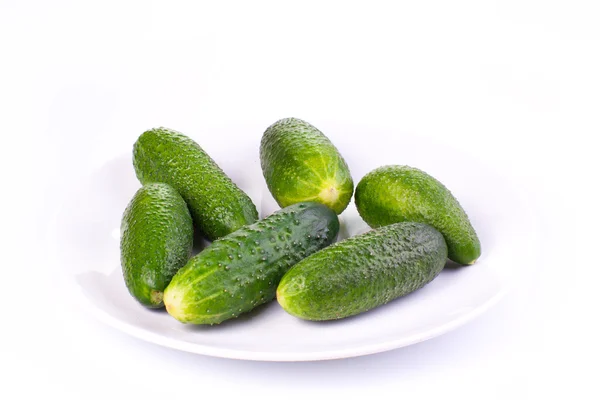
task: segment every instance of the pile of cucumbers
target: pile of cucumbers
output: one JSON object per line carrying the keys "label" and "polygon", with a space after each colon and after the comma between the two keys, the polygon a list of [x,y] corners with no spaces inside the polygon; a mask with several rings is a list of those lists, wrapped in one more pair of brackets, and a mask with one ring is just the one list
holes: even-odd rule
{"label": "pile of cucumbers", "polygon": [[[124,211],[121,228],[121,262],[124,280],[131,295],[140,303],[149,308],[165,307],[170,315],[183,323],[216,324],[235,317],[275,298],[288,314],[307,320],[332,320],[359,314],[423,287],[440,273],[448,259],[463,265],[474,264],[481,254],[480,242],[464,210],[448,189],[433,177],[418,169],[406,166],[382,166],[365,175],[355,188],[348,165],[330,140],[311,124],[295,118],[278,120],[264,132],[260,145],[261,168],[268,187],[281,209],[261,220],[252,201],[196,142],[183,134],[167,128],[157,128],[144,132],[133,146],[133,164],[141,186]],[[346,209],[353,196],[360,215],[373,230],[335,243],[339,229],[338,215]],[[194,230],[212,242],[192,258]]]}

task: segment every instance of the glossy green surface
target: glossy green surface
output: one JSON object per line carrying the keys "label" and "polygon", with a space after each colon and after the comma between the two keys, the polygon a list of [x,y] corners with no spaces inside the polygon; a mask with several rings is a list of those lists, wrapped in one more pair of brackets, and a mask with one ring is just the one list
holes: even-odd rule
{"label": "glossy green surface", "polygon": [[457,200],[443,184],[423,171],[412,167],[391,165],[378,168],[365,175],[358,184],[355,195],[355,203],[362,218],[372,227],[378,227],[404,221],[411,221],[428,223],[441,232],[447,242],[449,259],[461,264],[473,264],[479,257],[481,253],[481,246],[477,235],[467,215]]}
{"label": "glossy green surface", "polygon": [[334,244],[306,258],[294,266],[282,279],[277,290],[277,299],[281,306],[289,313],[300,318],[310,320],[325,320],[338,319],[362,313],[419,289],[436,277],[444,267],[447,256],[447,247],[441,234],[431,226],[419,223],[405,222],[376,229]]}
{"label": "glossy green surface", "polygon": [[123,215],[121,227],[121,239],[120,243],[122,271],[126,285],[131,295],[144,305],[152,308],[162,306],[163,291],[177,271],[186,264],[191,255],[193,238],[193,222],[186,203],[173,187],[163,183],[151,183],[140,188],[129,203]]}
{"label": "glossy green surface", "polygon": [[166,290],[164,299],[167,310],[173,317],[184,323],[203,324],[216,324],[239,315],[273,299],[280,279],[289,268],[305,257],[331,244],[337,236],[339,224],[336,214],[330,208],[318,203],[300,203],[285,208],[254,224],[241,228],[237,231],[214,242],[191,260],[176,275]]}
{"label": "glossy green surface", "polygon": [[354,187],[352,178],[348,166],[336,148],[326,136],[313,126],[306,122],[295,118],[286,118],[276,122],[267,129],[263,135],[260,147],[261,167],[270,192],[281,207],[304,201],[314,201],[327,205],[339,214],[346,208],[351,199]]}
{"label": "glossy green surface", "polygon": [[207,238],[213,240],[226,235],[245,225],[255,222],[258,218],[256,207],[248,196],[233,182],[198,144],[183,134],[167,128],[156,128],[143,133],[135,143],[133,153],[133,162],[138,179],[144,184],[150,182],[165,182],[174,187],[181,195],[188,205],[196,225]]}

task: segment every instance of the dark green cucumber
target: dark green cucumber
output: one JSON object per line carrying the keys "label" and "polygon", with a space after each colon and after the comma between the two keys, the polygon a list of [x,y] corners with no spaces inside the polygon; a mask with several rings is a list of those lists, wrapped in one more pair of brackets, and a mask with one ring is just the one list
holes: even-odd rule
{"label": "dark green cucumber", "polygon": [[441,232],[445,239],[448,247],[448,255],[451,260],[461,264],[474,264],[481,254],[481,245],[476,233],[467,215],[457,200],[445,186],[433,177],[422,171],[413,167],[392,165],[378,168],[372,171],[363,177],[357,186],[355,197],[356,206],[362,218],[372,227],[378,227],[398,222],[407,221],[423,222],[431,225]]}
{"label": "dark green cucumber", "polygon": [[191,256],[193,237],[193,222],[186,203],[174,188],[164,183],[152,183],[142,187],[137,191],[124,212],[121,227],[121,261],[124,280],[131,295],[144,305],[153,308],[162,306],[163,291],[180,268],[185,265]]}
{"label": "dark green cucumber", "polygon": [[164,300],[167,311],[175,318],[183,323],[204,324],[216,324],[234,317],[274,298],[276,289],[280,279],[289,268],[305,257],[331,244],[337,236],[339,224],[336,214],[326,206],[316,203],[300,203],[280,210],[254,224],[241,228],[235,232],[214,242],[191,260],[176,275],[165,291]]}
{"label": "dark green cucumber", "polygon": [[434,279],[444,267],[447,256],[447,247],[442,235],[431,226],[419,223],[405,222],[387,226],[341,241],[306,258],[289,270],[282,279],[277,290],[277,298],[280,305],[289,313],[302,319],[315,320],[327,320],[343,318],[364,312],[419,289]]}
{"label": "dark green cucumber", "polygon": [[351,199],[354,186],[348,166],[336,148],[326,136],[313,126],[306,122],[295,118],[288,118],[277,121],[268,128],[263,135],[260,147],[260,153],[261,165],[268,188],[279,205],[283,207],[302,201],[314,201],[327,205],[339,214],[346,208]]}
{"label": "dark green cucumber", "polygon": [[156,128],[143,133],[135,143],[133,153],[133,162],[138,179],[144,184],[150,182],[165,182],[174,187],[181,195],[189,206],[195,224],[206,237],[213,240],[226,235],[245,225],[255,222],[258,218],[256,207],[248,196],[240,189],[234,183],[199,145],[187,136],[168,128]]}

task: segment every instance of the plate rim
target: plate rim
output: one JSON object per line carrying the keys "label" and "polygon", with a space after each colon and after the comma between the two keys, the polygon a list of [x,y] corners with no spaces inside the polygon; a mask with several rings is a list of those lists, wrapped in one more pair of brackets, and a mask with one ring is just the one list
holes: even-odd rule
{"label": "plate rim", "polygon": [[309,351],[291,351],[277,352],[238,350],[187,342],[177,339],[168,337],[133,325],[117,318],[105,311],[95,306],[66,271],[62,273],[62,285],[73,296],[78,299],[76,303],[79,309],[94,316],[96,320],[100,321],[114,329],[146,342],[172,349],[200,355],[230,359],[252,361],[281,362],[299,362],[322,361],[357,357],[380,353],[408,346],[429,340],[454,330],[466,324],[497,304],[516,286],[514,281],[507,283],[499,292],[468,312],[460,315],[445,323],[415,334],[381,342],[349,347],[339,350]]}

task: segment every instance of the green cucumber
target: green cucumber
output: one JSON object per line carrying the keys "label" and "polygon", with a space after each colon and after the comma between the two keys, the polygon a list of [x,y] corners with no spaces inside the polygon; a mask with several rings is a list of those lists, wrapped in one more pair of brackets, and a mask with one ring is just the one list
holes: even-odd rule
{"label": "green cucumber", "polygon": [[144,132],[134,144],[133,161],[137,177],[142,184],[150,182],[165,182],[174,187],[181,195],[188,205],[195,223],[205,237],[211,240],[227,235],[245,225],[255,222],[258,218],[256,207],[248,196],[240,189],[234,183],[199,145],[187,136],[168,128],[157,128]]}
{"label": "green cucumber", "polygon": [[204,324],[216,324],[239,315],[273,299],[280,279],[288,269],[303,258],[331,244],[337,236],[339,224],[336,214],[326,206],[316,203],[299,203],[280,210],[254,224],[241,228],[235,232],[214,242],[191,260],[175,276],[165,291],[164,300],[166,308],[170,315],[183,323]]}
{"label": "green cucumber", "polygon": [[338,319],[362,313],[419,289],[434,279],[444,267],[447,256],[447,247],[442,235],[432,227],[427,224],[404,222],[369,231],[334,244],[304,259],[289,270],[281,280],[277,289],[277,301],[290,314],[303,319],[312,320],[325,320]]}
{"label": "green cucumber", "polygon": [[165,183],[153,183],[144,186],[137,191],[128,205],[122,217],[120,246],[122,271],[126,285],[131,295],[144,305],[151,308],[162,307],[163,292],[177,271],[186,264],[192,254],[193,228],[192,218],[185,202],[175,189]]}
{"label": "green cucumber", "polygon": [[413,167],[392,165],[378,168],[365,175],[358,184],[355,195],[355,203],[360,215],[370,227],[379,227],[398,222],[407,221],[423,222],[431,225],[441,232],[445,239],[448,247],[448,255],[451,260],[461,264],[474,264],[481,254],[481,247],[479,239],[466,213],[457,200],[445,186],[433,177],[422,171]]}
{"label": "green cucumber", "polygon": [[304,201],[314,201],[327,205],[339,214],[346,208],[351,199],[354,187],[352,178],[348,166],[336,148],[326,136],[313,126],[306,122],[295,118],[288,118],[277,121],[264,132],[260,146],[261,167],[268,187],[275,200],[282,207]]}

